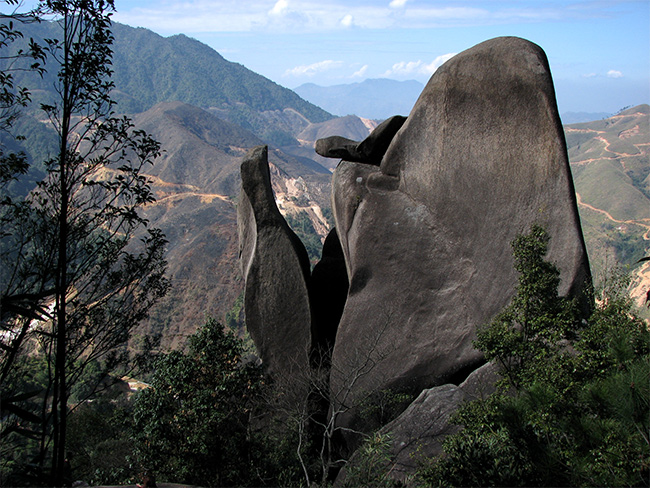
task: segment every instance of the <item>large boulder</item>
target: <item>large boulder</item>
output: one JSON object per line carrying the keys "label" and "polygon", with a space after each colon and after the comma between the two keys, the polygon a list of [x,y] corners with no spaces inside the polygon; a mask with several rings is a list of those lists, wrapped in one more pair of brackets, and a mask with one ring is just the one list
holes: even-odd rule
{"label": "large boulder", "polygon": [[267,146],[261,146],[251,150],[241,164],[242,187],[238,204],[238,222],[240,245],[240,262],[245,282],[245,311],[247,328],[267,369],[278,379],[288,381],[293,374],[307,372],[311,345],[310,322],[310,308],[307,287],[310,271],[309,260],[304,245],[289,227],[276,205],[270,179]]}
{"label": "large boulder", "polygon": [[578,214],[565,143],[547,59],[541,48],[525,40],[513,37],[492,39],[455,56],[435,73],[420,96],[406,122],[396,134],[378,166],[342,160],[333,176],[333,210],[351,284],[332,355],[331,390],[333,408],[349,412],[340,416],[341,427],[352,425],[354,407],[372,392],[385,389],[404,390],[414,393],[445,383],[458,384],[483,362],[482,354],[472,346],[477,327],[490,321],[513,298],[517,277],[509,243],[536,223],[542,225],[551,235],[548,257],[561,271],[561,293],[582,297],[590,275]]}

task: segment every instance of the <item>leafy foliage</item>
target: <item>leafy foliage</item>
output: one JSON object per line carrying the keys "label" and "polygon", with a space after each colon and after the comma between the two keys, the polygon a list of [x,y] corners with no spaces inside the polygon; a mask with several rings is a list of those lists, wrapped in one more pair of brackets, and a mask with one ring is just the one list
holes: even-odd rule
{"label": "leafy foliage", "polygon": [[147,315],[150,308],[167,290],[163,252],[166,241],[159,229],[151,229],[138,210],[155,200],[147,180],[141,172],[159,155],[160,144],[142,131],[135,130],[129,118],[115,116],[113,111],[111,65],[113,39],[110,16],[114,9],[113,0],[49,0],[39,3],[38,15],[53,19],[57,37],[45,39],[48,62],[55,66],[53,98],[40,106],[56,135],[56,149],[44,164],[45,176],[22,201],[12,201],[8,196],[2,209],[1,275],[2,325],[7,333],[2,344],[0,387],[17,371],[14,367],[28,344],[47,360],[47,380],[41,400],[38,466],[43,475],[49,470],[49,483],[60,486],[65,480],[67,419],[72,400],[82,402],[92,395],[109,372],[125,365],[129,358],[125,347],[133,327]]}
{"label": "leafy foliage", "polygon": [[260,367],[244,359],[242,342],[211,318],[190,340],[187,353],[176,351],[162,355],[155,361],[149,389],[144,390],[135,402],[134,421],[138,428],[135,435],[137,457],[144,468],[157,474],[158,479],[207,486],[257,485],[261,483],[253,466],[260,466],[261,449],[258,438],[251,434],[255,401],[264,385]]}
{"label": "leafy foliage", "polygon": [[452,486],[647,486],[650,469],[650,443],[648,437],[650,426],[650,334],[645,324],[633,315],[631,305],[620,285],[604,290],[601,303],[587,322],[575,322],[571,302],[557,296],[557,268],[542,260],[549,237],[541,228],[533,228],[530,234],[518,238],[513,245],[517,268],[521,275],[516,297],[508,308],[478,334],[477,345],[487,356],[502,365],[504,378],[498,392],[486,399],[467,403],[455,414],[454,421],[465,427],[458,434],[448,437],[444,445],[446,456],[423,468],[419,474],[427,484]]}
{"label": "leafy foliage", "polygon": [[129,484],[140,474],[133,460],[134,443],[132,434],[134,427],[132,423],[132,405],[124,389],[124,383],[118,383],[92,402],[85,402],[71,412],[68,424],[68,433],[67,452],[74,480],[83,480],[92,486]]}
{"label": "leafy foliage", "polygon": [[396,482],[389,476],[386,466],[390,464],[390,460],[391,438],[389,434],[384,434],[377,432],[367,438],[360,448],[355,453],[351,466],[347,469],[343,486],[348,487],[370,486],[375,487],[387,487],[398,486]]}
{"label": "leafy foliage", "polygon": [[[21,28],[38,21],[35,11],[21,14],[15,11],[10,14],[0,14],[0,62],[4,68],[0,71],[0,134],[11,134],[18,119],[31,100],[31,91],[25,86],[20,86],[15,79],[16,74],[22,71],[42,76],[45,72],[43,65],[46,55],[43,46],[31,39],[25,41],[23,46],[19,48],[13,48],[25,38]],[[21,152],[7,151],[7,146],[3,143],[0,147],[0,189],[19,174],[24,174],[28,168],[25,153]],[[4,0],[7,6],[19,6],[18,0]]]}
{"label": "leafy foliage", "polygon": [[516,387],[529,384],[541,374],[553,372],[541,370],[537,367],[558,356],[562,340],[569,338],[579,325],[577,308],[575,303],[559,296],[557,291],[560,281],[560,271],[552,264],[543,259],[548,245],[549,236],[540,226],[534,226],[528,235],[517,237],[512,244],[515,261],[515,268],[520,274],[516,293],[510,305],[495,317],[489,326],[478,331],[476,347],[485,353],[487,359],[497,361],[502,367],[512,385]]}

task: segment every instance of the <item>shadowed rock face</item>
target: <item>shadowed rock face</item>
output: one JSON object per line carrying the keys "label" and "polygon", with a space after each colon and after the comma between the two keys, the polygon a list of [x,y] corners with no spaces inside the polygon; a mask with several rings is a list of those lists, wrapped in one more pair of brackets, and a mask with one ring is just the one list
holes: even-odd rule
{"label": "shadowed rock face", "polygon": [[240,261],[245,281],[245,310],[247,327],[262,359],[270,372],[286,379],[293,371],[305,371],[308,366],[308,357],[310,346],[310,309],[307,291],[307,282],[309,275],[309,261],[304,245],[290,228],[276,206],[270,180],[267,146],[260,146],[250,151],[241,165],[242,189],[238,205],[238,223],[240,243]]}
{"label": "shadowed rock face", "polygon": [[[471,346],[477,326],[483,325],[511,301],[517,280],[509,245],[517,235],[528,231],[535,222],[545,227],[551,237],[548,259],[558,265],[562,276],[561,293],[580,295],[589,279],[589,269],[579,221],[565,143],[546,56],[538,46],[519,38],[496,38],[455,56],[435,73],[386,151],[379,167],[342,160],[333,176],[333,202],[335,219],[350,279],[350,289],[337,335],[332,361],[331,392],[351,390],[347,400],[361,397],[368,391],[391,388],[417,391],[450,382],[457,383],[482,363],[481,354]],[[369,356],[374,356],[377,364],[352,384],[350,372],[358,370]]]}
{"label": "shadowed rock face", "polygon": [[312,272],[308,285],[311,313],[311,324],[312,346],[311,353],[313,367],[329,365],[332,350],[334,346],[337,329],[345,304],[349,285],[347,275],[344,257],[336,229],[332,229],[328,235],[323,245],[321,260],[317,263]]}

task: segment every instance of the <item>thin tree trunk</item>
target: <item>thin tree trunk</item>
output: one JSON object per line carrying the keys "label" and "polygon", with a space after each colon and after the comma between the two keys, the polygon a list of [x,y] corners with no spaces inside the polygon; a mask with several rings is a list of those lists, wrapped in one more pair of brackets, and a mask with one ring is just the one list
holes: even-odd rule
{"label": "thin tree trunk", "polygon": [[[54,435],[52,469],[52,478],[56,486],[62,486],[64,479],[67,415],[67,389],[66,374],[67,352],[66,348],[67,332],[67,302],[68,280],[67,274],[68,266],[69,215],[69,191],[68,172],[69,168],[68,147],[68,140],[70,133],[71,110],[69,78],[65,76],[63,80],[62,112],[59,163],[60,205],[58,227],[58,256],[56,286],[57,290],[56,299],[57,306],[56,315],[57,326],[55,339],[56,343],[55,358],[55,376],[57,380],[55,388],[55,399],[53,403],[53,431]],[[69,18],[66,14],[64,21],[64,66],[70,66],[69,54],[71,48],[69,38]]]}

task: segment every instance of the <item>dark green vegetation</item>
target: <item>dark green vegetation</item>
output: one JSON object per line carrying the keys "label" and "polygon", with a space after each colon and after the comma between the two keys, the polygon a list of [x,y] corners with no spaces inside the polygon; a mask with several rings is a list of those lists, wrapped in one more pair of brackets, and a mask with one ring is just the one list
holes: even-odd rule
{"label": "dark green vegetation", "polygon": [[[253,132],[267,141],[279,146],[296,143],[294,136],[298,127],[304,123],[301,116],[313,122],[321,122],[333,118],[330,114],[302,99],[292,91],[278,85],[238,64],[227,61],[214,50],[194,39],[181,35],[164,38],[146,29],[113,24],[112,31],[114,37],[113,80],[115,85],[111,95],[117,103],[116,109],[123,113],[136,113],[143,112],[164,101],[179,101],[212,111],[218,116]],[[50,90],[56,74],[49,71],[41,78],[28,74],[17,74],[17,83],[32,87],[35,101],[49,103],[52,95]],[[23,27],[22,31],[26,39],[32,38],[41,45],[45,45],[45,39],[56,37],[56,25],[48,21]],[[279,119],[276,124],[269,124],[274,118]],[[24,47],[18,42],[15,49]]]}
{"label": "dark green vegetation", "polygon": [[160,479],[175,480],[202,486],[256,486],[276,477],[265,469],[264,464],[270,464],[268,448],[261,433],[254,428],[261,413],[261,396],[265,387],[261,367],[255,364],[252,358],[245,358],[242,343],[233,334],[225,332],[222,325],[213,320],[208,320],[202,329],[190,338],[187,353],[176,351],[158,356],[153,362],[149,388],[138,395],[134,408],[134,439],[136,457],[143,467],[156,473]]}
{"label": "dark green vegetation", "polygon": [[305,212],[300,211],[295,214],[287,214],[285,218],[288,224],[300,239],[306,248],[312,267],[317,263],[320,258],[322,247],[321,237],[316,232],[311,221]]}
{"label": "dark green vegetation", "polygon": [[476,346],[501,367],[503,379],[497,392],[486,399],[467,403],[458,410],[453,419],[465,429],[445,440],[445,457],[422,468],[420,475],[424,484],[436,486],[647,486],[650,475],[650,334],[646,324],[633,315],[630,302],[625,293],[626,281],[613,282],[602,292],[602,301],[586,323],[575,321],[574,303],[557,296],[559,271],[543,259],[549,238],[541,228],[534,228],[531,233],[516,240],[513,245],[516,264],[520,277],[517,293],[510,306],[479,332]]}
{"label": "dark green vegetation", "polygon": [[275,394],[254,357],[247,352],[242,341],[213,319],[208,319],[189,340],[186,351],[175,351],[150,358],[146,389],[134,394],[105,395],[99,401],[85,404],[72,414],[70,422],[71,434],[70,446],[75,453],[70,462],[75,476],[93,484],[131,484],[145,471],[155,473],[157,480],[206,486],[299,486],[303,478],[300,456],[308,447],[300,444],[300,434],[287,427],[291,420],[272,409]]}

